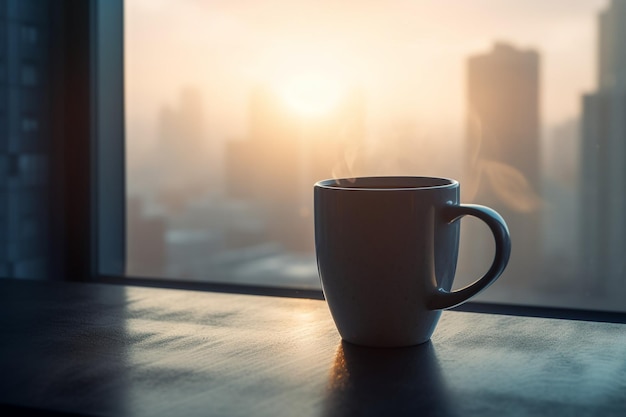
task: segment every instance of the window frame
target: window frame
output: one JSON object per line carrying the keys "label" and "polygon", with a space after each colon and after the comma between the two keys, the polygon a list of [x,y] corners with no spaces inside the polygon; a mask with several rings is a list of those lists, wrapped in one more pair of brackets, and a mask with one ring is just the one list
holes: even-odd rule
{"label": "window frame", "polygon": [[51,203],[52,211],[50,256],[52,260],[50,277],[70,281],[93,281],[102,270],[113,274],[123,274],[125,250],[125,184],[123,105],[122,14],[123,1],[119,0],[63,0],[54,9],[56,26],[51,44],[52,52],[56,58],[51,76],[55,101],[53,113],[51,168]]}
{"label": "window frame", "polygon": [[[61,135],[59,153],[65,169],[60,169],[65,202],[60,215],[64,223],[63,272],[67,280],[151,287],[316,299],[324,299],[322,290],[303,289],[218,282],[206,282],[148,277],[125,277],[126,238],[126,219],[124,93],[124,0],[65,0],[62,47],[65,52],[64,63],[67,69],[63,81],[65,102],[63,118],[66,126]],[[590,310],[471,301],[451,310],[484,313],[621,323],[626,323],[626,313]]]}

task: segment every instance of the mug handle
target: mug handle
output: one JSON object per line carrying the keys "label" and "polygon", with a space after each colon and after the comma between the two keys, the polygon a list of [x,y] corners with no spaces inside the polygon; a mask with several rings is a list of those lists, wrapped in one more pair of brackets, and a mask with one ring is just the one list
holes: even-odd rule
{"label": "mug handle", "polygon": [[474,204],[467,204],[455,205],[449,204],[442,211],[442,215],[445,221],[449,223],[455,222],[466,215],[471,215],[485,222],[489,227],[495,239],[495,255],[491,267],[485,275],[473,283],[461,289],[454,291],[449,291],[439,288],[431,295],[427,303],[427,307],[432,310],[446,309],[458,306],[488,287],[499,277],[504,270],[509,260],[511,249],[511,242],[508,228],[503,218],[494,210],[488,207]]}

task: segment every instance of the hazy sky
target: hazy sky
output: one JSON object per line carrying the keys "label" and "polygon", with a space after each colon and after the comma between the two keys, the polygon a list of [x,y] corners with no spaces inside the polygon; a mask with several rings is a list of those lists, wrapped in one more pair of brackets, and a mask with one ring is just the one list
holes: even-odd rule
{"label": "hazy sky", "polygon": [[249,91],[252,85],[263,83],[285,94],[298,79],[316,77],[329,81],[318,89],[338,95],[349,86],[361,87],[366,94],[370,132],[374,137],[392,122],[406,120],[425,125],[462,127],[465,109],[465,64],[468,56],[489,51],[496,40],[508,42],[520,48],[537,50],[541,55],[542,115],[547,126],[579,115],[581,93],[594,89],[597,12],[606,6],[607,0],[503,0],[359,1],[235,0],[213,1],[191,0],[126,0],[125,5],[125,44],[128,141],[150,140],[159,108],[166,104],[175,105],[182,87],[195,86],[203,92],[209,135],[219,140],[245,136]]}

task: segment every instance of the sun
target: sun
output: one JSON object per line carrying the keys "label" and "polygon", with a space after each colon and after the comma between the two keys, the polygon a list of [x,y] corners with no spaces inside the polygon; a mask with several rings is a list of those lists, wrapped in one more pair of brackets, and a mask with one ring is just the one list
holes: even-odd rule
{"label": "sun", "polygon": [[343,95],[343,89],[341,83],[330,75],[312,72],[304,72],[288,76],[278,87],[283,100],[291,110],[305,117],[318,117],[329,113],[337,107]]}

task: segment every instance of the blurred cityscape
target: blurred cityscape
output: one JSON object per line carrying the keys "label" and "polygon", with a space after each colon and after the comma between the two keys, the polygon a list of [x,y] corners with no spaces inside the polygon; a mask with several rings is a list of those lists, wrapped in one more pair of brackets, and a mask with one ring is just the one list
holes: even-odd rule
{"label": "blurred cityscape", "polygon": [[[579,116],[549,125],[544,124],[541,103],[543,56],[538,50],[518,47],[515,43],[495,41],[491,49],[458,58],[465,61],[464,85],[465,121],[458,144],[437,139],[438,132],[427,136],[409,122],[392,125],[382,138],[374,139],[368,124],[371,102],[365,89],[353,88],[341,95],[332,106],[319,102],[308,108],[299,107],[263,83],[248,91],[246,118],[241,136],[209,140],[207,132],[212,122],[201,87],[181,87],[175,102],[164,103],[155,118],[158,122],[154,145],[129,155],[128,236],[128,275],[302,288],[319,288],[313,238],[312,185],[319,179],[368,175],[436,175],[460,179],[463,201],[487,205],[499,211],[509,224],[514,248],[511,261],[503,277],[480,297],[487,301],[622,310],[626,293],[626,194],[626,47],[626,2],[614,1],[600,11],[597,20],[596,85],[593,91],[578,95]],[[461,251],[455,287],[466,285],[486,271],[493,255],[493,241],[485,226],[471,219],[463,220]],[[314,92],[300,94],[310,100],[319,100]]]}
{"label": "blurred cityscape", "polygon": [[48,2],[5,0],[0,3],[0,260],[0,277],[30,278],[46,276],[52,263],[49,257],[51,233],[50,197],[53,193],[50,186],[50,173],[55,167],[51,166],[49,155],[52,151],[54,120],[52,116],[53,89],[50,74],[56,66],[51,52],[56,20],[58,13]]}

